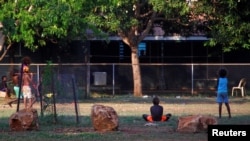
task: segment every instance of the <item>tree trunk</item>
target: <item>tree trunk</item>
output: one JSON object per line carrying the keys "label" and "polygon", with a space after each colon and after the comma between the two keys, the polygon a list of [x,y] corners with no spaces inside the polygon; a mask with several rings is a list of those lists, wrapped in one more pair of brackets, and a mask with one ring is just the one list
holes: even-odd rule
{"label": "tree trunk", "polygon": [[136,47],[131,47],[131,57],[132,67],[134,87],[134,96],[138,97],[142,96],[142,90],[141,77],[140,66],[138,54],[138,48]]}

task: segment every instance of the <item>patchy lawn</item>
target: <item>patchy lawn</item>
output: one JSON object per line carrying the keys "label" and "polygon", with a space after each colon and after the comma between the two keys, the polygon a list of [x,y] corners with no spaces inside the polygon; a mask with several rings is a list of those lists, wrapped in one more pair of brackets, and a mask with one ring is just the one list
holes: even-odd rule
{"label": "patchy lawn", "polygon": [[[84,140],[95,141],[104,141],[108,140],[117,141],[123,141],[127,140],[132,141],[167,141],[207,141],[207,132],[195,133],[180,133],[176,132],[178,121],[178,117],[188,115],[203,114],[217,116],[218,114],[218,106],[215,101],[215,97],[184,97],[164,96],[160,97],[161,102],[160,103],[164,108],[164,113],[172,113],[172,118],[166,122],[157,123],[157,126],[145,126],[145,122],[142,118],[142,114],[149,113],[149,108],[152,104],[152,97],[144,98],[137,98],[127,95],[126,96],[104,97],[85,99],[87,100],[79,100],[77,106],[79,117],[79,123],[76,122],[76,114],[75,105],[72,100],[57,100],[56,109],[57,115],[56,122],[54,122],[54,117],[50,112],[46,112],[43,117],[39,116],[40,124],[40,131],[13,132],[9,131],[8,120],[11,114],[16,111],[16,104],[13,104],[12,108],[7,105],[2,106],[3,100],[0,100],[1,104],[0,111],[0,131],[1,133],[0,140],[11,141],[13,140],[18,141],[63,141],[69,140],[80,141]],[[94,104],[100,104],[113,107],[117,112],[119,116],[119,127],[118,131],[106,132],[98,132],[93,130],[90,117],[91,107]],[[243,98],[239,97],[230,97],[230,103],[232,114],[232,118],[228,120],[227,116],[226,107],[223,105],[223,115],[222,119],[218,119],[219,124],[250,124],[250,107],[250,99],[247,97]],[[40,115],[40,104],[38,101],[34,106]],[[19,108],[23,108],[23,104],[21,104]]]}

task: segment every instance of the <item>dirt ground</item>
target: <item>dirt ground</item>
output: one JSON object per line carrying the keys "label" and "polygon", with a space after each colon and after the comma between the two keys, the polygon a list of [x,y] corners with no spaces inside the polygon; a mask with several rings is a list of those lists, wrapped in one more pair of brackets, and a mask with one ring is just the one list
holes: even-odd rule
{"label": "dirt ground", "polygon": [[[217,116],[218,114],[218,106],[215,102],[213,97],[189,98],[191,97],[162,97],[160,103],[164,108],[164,113],[170,113],[173,115],[168,122],[157,123],[157,126],[145,126],[146,122],[141,118],[142,114],[149,113],[149,107],[152,105],[151,98],[144,99],[140,98],[125,97],[127,98],[106,98],[83,100],[76,104],[77,108],[75,106],[74,101],[70,101],[58,102],[56,105],[56,110],[59,122],[64,119],[60,116],[66,116],[75,125],[76,110],[77,109],[79,114],[80,124],[77,126],[65,126],[64,123],[60,123],[52,128],[47,125],[40,130],[49,130],[54,134],[62,136],[67,135],[79,135],[83,133],[95,134],[101,136],[102,139],[114,137],[114,141],[121,141],[125,139],[127,140],[134,141],[141,140],[137,138],[145,140],[163,141],[167,140],[180,141],[184,140],[187,141],[207,141],[207,132],[202,132],[193,134],[187,133],[189,134],[178,133],[176,130],[178,122],[178,117],[188,115],[203,114]],[[113,107],[117,112],[120,118],[120,123],[117,131],[103,132],[98,132],[93,129],[90,118],[91,108],[94,104],[100,104]],[[232,119],[228,119],[226,109],[223,105],[222,119],[218,119],[219,124],[250,124],[250,109],[245,107],[250,107],[250,99],[237,97],[238,98],[231,98],[230,103],[232,114]],[[0,113],[12,112],[15,112],[17,106],[15,102],[10,108],[9,105],[4,105],[0,106]],[[38,101],[34,104],[33,108],[37,109],[40,114],[40,102]],[[1,133],[10,131],[8,131],[2,129]],[[23,108],[22,102],[19,108]],[[8,133],[11,134],[15,133]]]}

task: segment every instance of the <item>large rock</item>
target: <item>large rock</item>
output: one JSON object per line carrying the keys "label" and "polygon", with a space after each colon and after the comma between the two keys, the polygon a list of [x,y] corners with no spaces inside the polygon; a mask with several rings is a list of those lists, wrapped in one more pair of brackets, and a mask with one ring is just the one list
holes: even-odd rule
{"label": "large rock", "polygon": [[216,118],[212,116],[204,115],[190,115],[192,116],[187,116],[179,117],[178,121],[178,125],[177,130],[179,132],[184,132],[191,133],[207,131],[208,125],[216,125],[218,122]]}
{"label": "large rock", "polygon": [[11,115],[9,119],[9,123],[11,131],[19,131],[34,130],[38,130],[39,128],[38,118],[38,114],[36,109],[23,109]]}
{"label": "large rock", "polygon": [[100,105],[94,105],[92,106],[91,117],[93,126],[96,131],[113,131],[118,130],[119,122],[117,113],[112,107]]}

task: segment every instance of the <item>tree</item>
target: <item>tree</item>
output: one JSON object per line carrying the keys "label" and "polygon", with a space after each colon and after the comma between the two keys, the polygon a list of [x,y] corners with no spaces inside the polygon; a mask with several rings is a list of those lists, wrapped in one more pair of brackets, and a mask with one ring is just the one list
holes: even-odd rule
{"label": "tree", "polygon": [[[138,46],[141,41],[152,32],[152,27],[156,24],[163,27],[163,22],[166,21],[170,23],[179,23],[182,16],[185,17],[189,9],[186,0],[104,0],[92,0],[89,6],[93,8],[93,9],[86,17],[91,24],[101,29],[110,35],[114,34],[120,36],[123,42],[129,46],[131,50],[131,62],[133,75],[134,89],[134,96],[142,96],[141,76],[140,69],[140,64],[138,56]],[[178,30],[178,28],[168,28],[167,31],[176,32],[173,30]]]}
{"label": "tree", "polygon": [[128,45],[131,50],[131,61],[134,84],[134,96],[143,96],[140,69],[140,64],[138,54],[138,44],[147,36],[152,33],[156,36],[177,35],[185,36],[194,35],[210,35],[211,39],[206,45],[214,46],[221,43],[224,51],[230,51],[241,47],[249,49],[249,33],[249,10],[250,2],[247,0],[97,0],[87,1],[65,0],[50,1],[44,0],[11,0],[0,2],[0,20],[2,23],[0,27],[4,36],[0,36],[0,48],[3,37],[8,49],[13,43],[20,42],[26,47],[34,51],[38,48],[44,46],[49,42],[56,43],[64,43],[77,38],[86,39],[88,35],[86,32],[89,28],[95,33],[94,37],[103,33],[110,35],[119,35],[124,43]]}
{"label": "tree", "polygon": [[0,26],[1,32],[0,39],[0,48],[5,44],[6,46],[6,50],[2,55],[0,59],[2,59],[7,52],[12,46],[15,43],[22,43],[24,47],[28,48],[32,51],[34,51],[41,47],[45,46],[48,43],[54,43],[56,44],[68,42],[75,39],[83,39],[81,40],[87,39],[86,30],[91,28],[94,33],[98,33],[98,31],[95,27],[88,24],[84,17],[88,14],[89,8],[87,5],[87,1],[65,0],[54,0],[50,1],[46,0],[0,0]]}
{"label": "tree", "polygon": [[242,48],[246,49],[250,49],[250,18],[249,20],[250,14],[250,1],[248,0],[213,0],[209,1],[205,0],[200,0],[197,2],[193,3],[195,8],[194,7],[194,11],[196,15],[200,15],[205,13],[207,15],[206,18],[208,22],[207,26],[210,30],[208,35],[212,38],[204,45],[211,46],[221,45],[224,52],[228,52]]}

